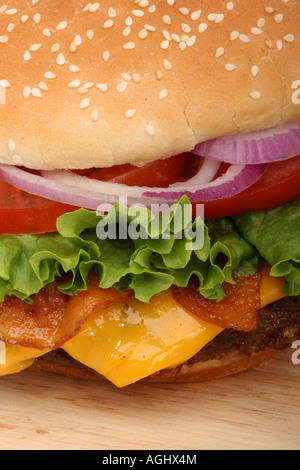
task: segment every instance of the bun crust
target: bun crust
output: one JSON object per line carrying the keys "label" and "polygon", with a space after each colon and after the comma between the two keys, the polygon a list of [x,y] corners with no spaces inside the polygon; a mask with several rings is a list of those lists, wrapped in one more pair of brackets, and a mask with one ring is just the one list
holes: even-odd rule
{"label": "bun crust", "polygon": [[[186,363],[171,370],[162,370],[142,380],[144,382],[175,382],[182,383],[207,381],[242,372],[254,367],[272,358],[276,353],[274,349],[270,349],[254,354],[249,354],[241,352],[233,352],[229,354],[220,355],[218,358],[212,359],[205,362],[201,362],[190,364]],[[64,352],[59,351],[49,353],[37,359],[30,370],[44,371],[80,379],[88,379],[98,381],[107,381],[104,377],[93,370],[88,368],[74,360]]]}
{"label": "bun crust", "polygon": [[29,2],[25,0],[8,1],[0,9],[0,58],[1,62],[0,103],[1,122],[0,133],[0,162],[40,169],[107,167],[125,163],[141,164],[191,150],[198,143],[215,137],[276,126],[287,122],[300,120],[300,106],[292,103],[292,84],[300,79],[300,4],[298,0],[263,2],[259,0],[240,0],[233,2],[218,0],[188,0],[144,1],[128,0],[91,3],[81,0]]}

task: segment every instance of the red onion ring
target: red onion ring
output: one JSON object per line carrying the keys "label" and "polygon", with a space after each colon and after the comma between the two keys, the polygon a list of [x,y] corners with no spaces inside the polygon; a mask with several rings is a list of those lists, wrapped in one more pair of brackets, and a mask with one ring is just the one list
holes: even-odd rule
{"label": "red onion ring", "polygon": [[255,132],[234,135],[211,140],[198,144],[193,151],[195,154],[233,164],[257,164],[275,162],[290,158],[300,154],[300,122],[295,123],[290,123],[283,126]]}
{"label": "red onion ring", "polygon": [[120,202],[120,198],[126,199],[126,204],[132,205],[142,203],[147,206],[163,202],[172,204],[178,201],[182,195],[187,194],[192,202],[205,201],[225,197],[229,197],[242,191],[251,185],[261,177],[265,170],[265,165],[249,166],[231,166],[226,174],[212,182],[219,168],[219,163],[213,160],[206,159],[200,168],[196,176],[183,183],[176,183],[167,188],[130,187],[122,184],[103,182],[78,175],[69,171],[45,171],[40,175],[9,165],[0,165],[0,177],[8,183],[28,193],[43,197],[53,201],[93,210],[97,210],[101,203],[111,205]]}
{"label": "red onion ring", "polygon": [[188,183],[184,192],[179,191],[171,192],[168,189],[158,192],[155,189],[144,193],[141,196],[142,199],[147,198],[154,198],[160,200],[165,200],[173,203],[179,200],[184,194],[187,195],[192,203],[200,202],[204,202],[231,197],[241,192],[254,184],[264,173],[266,169],[266,165],[231,165],[225,174],[213,181],[198,187],[196,180],[192,184]]}
{"label": "red onion ring", "polygon": [[[14,166],[4,165],[0,165],[0,178],[15,187],[30,194],[38,196],[57,202],[96,210],[100,203],[99,197],[87,191],[83,194],[79,193],[76,187],[68,186],[63,187],[63,185],[54,181],[48,180],[42,176],[28,172]],[[112,199],[111,203],[115,203]]]}

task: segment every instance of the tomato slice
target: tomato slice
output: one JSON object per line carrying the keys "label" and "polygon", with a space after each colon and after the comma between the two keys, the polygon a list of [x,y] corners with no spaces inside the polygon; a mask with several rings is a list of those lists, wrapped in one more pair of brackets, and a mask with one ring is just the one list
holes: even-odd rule
{"label": "tomato slice", "polygon": [[65,213],[78,209],[78,208],[69,205],[58,203],[36,196],[24,192],[0,180],[0,234],[16,234],[53,232],[56,231],[56,222],[57,218]]}
{"label": "tomato slice", "polygon": [[128,164],[116,166],[110,168],[96,169],[88,176],[91,178],[114,183],[124,184],[130,186],[136,186],[159,187],[166,188],[172,183],[176,182],[185,169],[188,153],[177,155],[164,160],[158,160],[147,164],[142,167],[138,167]]}
{"label": "tomato slice", "polygon": [[294,199],[300,195],[300,155],[284,161],[269,164],[265,173],[255,184],[246,190],[239,194],[230,198],[208,202],[205,203],[205,218],[217,218],[225,216],[237,215],[247,212],[268,210],[277,207]]}

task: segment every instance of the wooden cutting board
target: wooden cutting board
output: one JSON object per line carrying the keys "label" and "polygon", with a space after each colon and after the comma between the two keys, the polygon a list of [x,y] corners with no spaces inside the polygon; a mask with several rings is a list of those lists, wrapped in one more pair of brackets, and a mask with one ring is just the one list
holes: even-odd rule
{"label": "wooden cutting board", "polygon": [[14,377],[0,378],[1,394],[0,405],[1,450],[12,449],[16,450],[61,449],[135,450],[252,449],[300,449],[300,365],[293,365],[291,359],[292,349],[279,353],[275,358],[255,369],[242,374],[202,384],[138,384],[119,391],[108,383],[102,384],[65,378],[49,374],[26,371]]}

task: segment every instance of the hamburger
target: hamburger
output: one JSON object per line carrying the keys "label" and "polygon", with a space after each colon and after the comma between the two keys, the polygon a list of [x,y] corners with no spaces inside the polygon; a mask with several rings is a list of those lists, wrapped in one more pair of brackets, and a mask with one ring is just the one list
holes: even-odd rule
{"label": "hamburger", "polygon": [[111,381],[119,388],[141,380],[179,382],[208,380],[247,370],[272,357],[279,349],[289,348],[300,336],[300,6],[297,0],[250,1],[190,0],[126,0],[119,2],[8,0],[0,9],[0,47],[1,61],[0,94],[0,194],[0,375],[15,374],[29,367],[76,377]]}

